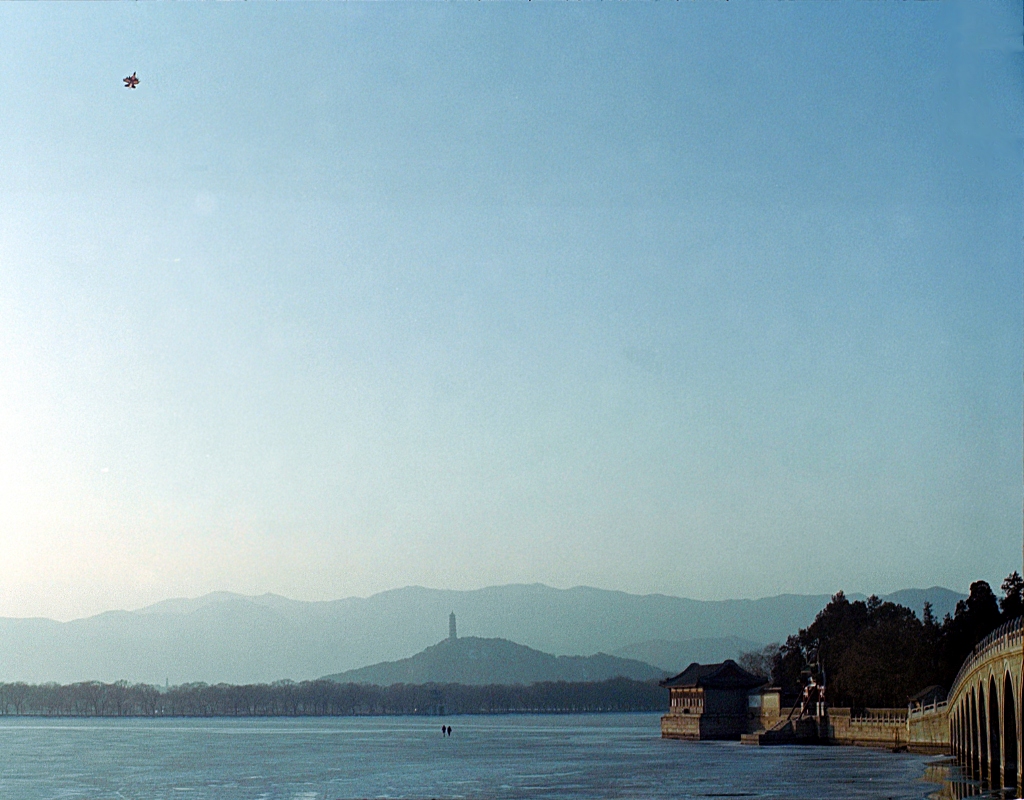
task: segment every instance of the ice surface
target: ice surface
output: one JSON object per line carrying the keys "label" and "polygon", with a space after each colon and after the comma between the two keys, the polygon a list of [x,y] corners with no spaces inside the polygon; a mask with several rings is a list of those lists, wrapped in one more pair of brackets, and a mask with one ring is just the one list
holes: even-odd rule
{"label": "ice surface", "polygon": [[855,748],[759,748],[730,743],[687,743],[660,739],[656,714],[526,715],[446,717],[452,737],[442,737],[438,717],[250,719],[63,719],[3,718],[0,722],[0,797],[8,800],[334,800],[353,798],[706,798],[747,797],[786,800],[877,800],[884,798],[921,800],[937,788],[921,781],[927,758]]}

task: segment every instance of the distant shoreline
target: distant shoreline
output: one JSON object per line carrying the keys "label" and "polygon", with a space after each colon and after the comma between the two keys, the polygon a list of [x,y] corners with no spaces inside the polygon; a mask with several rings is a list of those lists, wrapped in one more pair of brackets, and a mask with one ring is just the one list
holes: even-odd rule
{"label": "distant shoreline", "polygon": [[655,683],[620,678],[596,682],[543,682],[526,685],[396,684],[387,687],[322,680],[300,682],[282,681],[271,684],[229,685],[186,684],[163,688],[147,684],[85,682],[65,684],[0,683],[0,717],[98,718],[225,717],[235,718],[306,717],[436,716],[483,714],[552,714],[658,712],[668,710],[667,692]]}

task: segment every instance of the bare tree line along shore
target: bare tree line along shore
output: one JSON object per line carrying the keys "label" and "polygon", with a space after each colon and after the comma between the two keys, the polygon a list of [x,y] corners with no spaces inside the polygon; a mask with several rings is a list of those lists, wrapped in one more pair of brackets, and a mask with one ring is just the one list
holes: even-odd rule
{"label": "bare tree line along shore", "polygon": [[322,680],[242,685],[192,683],[163,688],[147,684],[84,682],[69,684],[0,683],[0,716],[124,717],[217,717],[408,715],[499,713],[557,713],[659,711],[667,708],[666,691],[655,683],[616,678],[600,682],[547,682],[528,685],[397,684],[387,687]]}

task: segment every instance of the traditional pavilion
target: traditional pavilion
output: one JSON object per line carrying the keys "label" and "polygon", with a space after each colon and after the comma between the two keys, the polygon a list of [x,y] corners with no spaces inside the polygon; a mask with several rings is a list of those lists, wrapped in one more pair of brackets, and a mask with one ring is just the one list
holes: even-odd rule
{"label": "traditional pavilion", "polygon": [[748,732],[749,697],[754,690],[765,685],[767,680],[751,674],[731,659],[717,664],[702,665],[694,662],[681,673],[660,683],[670,692],[670,711],[661,719],[662,737],[694,740],[711,739],[739,739],[741,735]]}

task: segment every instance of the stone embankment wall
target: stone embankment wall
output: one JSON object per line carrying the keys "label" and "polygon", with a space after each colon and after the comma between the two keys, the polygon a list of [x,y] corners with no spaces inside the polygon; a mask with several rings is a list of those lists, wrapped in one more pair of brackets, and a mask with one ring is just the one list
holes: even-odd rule
{"label": "stone embankment wall", "polygon": [[662,717],[661,722],[662,738],[691,740],[728,739],[737,739],[745,729],[747,720],[744,715],[714,714],[703,713],[698,715],[676,714],[669,714]]}
{"label": "stone embankment wall", "polygon": [[951,752],[950,729],[946,702],[942,702],[922,709],[915,709],[910,712],[907,720],[908,738],[907,744],[910,751],[927,754],[947,754]]}
{"label": "stone embankment wall", "polygon": [[849,708],[829,708],[824,736],[834,744],[893,748],[908,746],[907,710],[903,708],[868,709],[853,714]]}
{"label": "stone embankment wall", "polygon": [[[831,744],[889,748],[906,747],[909,751],[930,754],[941,754],[950,752],[949,728],[945,704],[938,704],[909,714],[906,708],[876,708],[859,710],[855,713],[849,708],[829,708],[827,716],[819,725],[819,739]],[[750,728],[751,732],[769,730],[777,723],[789,717],[793,709],[784,707],[769,710],[765,713],[750,716]]]}
{"label": "stone embankment wall", "polygon": [[695,714],[671,713],[661,717],[661,734],[663,738],[690,740],[696,741],[700,739],[700,716]]}
{"label": "stone embankment wall", "polygon": [[853,714],[850,709],[834,708],[828,710],[828,738],[837,744],[893,748],[906,747],[908,751],[929,754],[944,754],[950,752],[949,724],[944,703],[911,713],[901,708],[877,709],[866,709]]}
{"label": "stone embankment wall", "polygon": [[[804,720],[813,727],[809,739],[822,743],[891,749],[904,748],[912,752],[942,754],[950,752],[950,729],[945,703],[939,703],[922,709],[888,708],[851,709],[834,707],[828,709],[827,715],[819,720]],[[733,715],[670,713],[662,718],[662,735],[667,738],[695,740],[719,738],[734,738],[743,728],[743,719]],[[799,716],[792,707],[780,707],[777,693],[750,704],[745,720],[748,737],[770,731],[790,718],[795,719]],[[783,741],[752,739],[750,743],[777,744]],[[798,733],[789,733],[798,741],[808,733],[803,729]]]}

